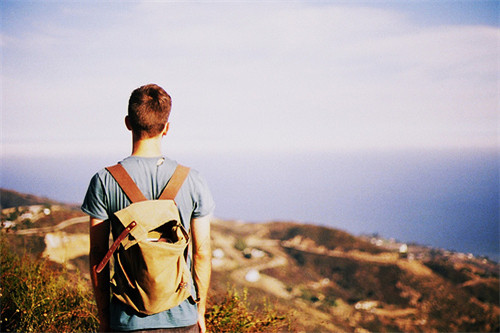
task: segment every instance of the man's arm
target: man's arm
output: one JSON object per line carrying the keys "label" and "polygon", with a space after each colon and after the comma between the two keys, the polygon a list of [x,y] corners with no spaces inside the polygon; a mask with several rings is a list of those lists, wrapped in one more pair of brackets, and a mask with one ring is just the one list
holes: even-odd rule
{"label": "man's arm", "polygon": [[193,276],[199,299],[198,308],[198,323],[200,327],[200,331],[203,333],[206,331],[205,322],[206,303],[210,280],[211,274],[211,256],[210,233],[210,225],[211,215],[193,219],[191,223],[191,229],[193,245]]}
{"label": "man's arm", "polygon": [[94,266],[97,266],[104,257],[108,250],[110,226],[109,221],[105,221],[90,217],[90,251],[89,256],[91,277],[94,290],[94,294],[98,310],[98,317],[100,321],[100,332],[110,332],[109,323],[110,290],[110,279],[109,264],[97,275],[94,274]]}

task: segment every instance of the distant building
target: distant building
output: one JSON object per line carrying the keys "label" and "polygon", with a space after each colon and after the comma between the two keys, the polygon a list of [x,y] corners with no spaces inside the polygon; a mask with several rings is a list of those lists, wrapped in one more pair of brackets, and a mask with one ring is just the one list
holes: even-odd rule
{"label": "distant building", "polygon": [[266,253],[258,249],[255,249],[255,248],[251,250],[251,254],[253,258],[261,258],[265,256],[266,254]]}
{"label": "distant building", "polygon": [[407,244],[404,244],[404,243],[400,245],[399,250],[399,257],[402,258],[407,258],[408,256],[408,248]]}
{"label": "distant building", "polygon": [[355,304],[355,309],[358,310],[362,310],[369,311],[377,307],[379,303],[376,301],[360,301]]}
{"label": "distant building", "polygon": [[218,259],[222,259],[225,255],[224,251],[222,249],[218,248],[214,250],[213,249],[212,257]]}
{"label": "distant building", "polygon": [[257,270],[253,269],[250,269],[245,276],[245,280],[249,282],[257,282],[260,278],[260,274]]}
{"label": "distant building", "polygon": [[224,266],[224,261],[225,253],[222,249],[218,248],[216,249],[214,249],[212,253],[212,265],[215,269],[216,268]]}
{"label": "distant building", "polygon": [[27,212],[23,214],[20,217],[21,220],[31,220],[33,218],[33,214],[31,212]]}
{"label": "distant building", "polygon": [[16,225],[15,222],[9,221],[3,221],[2,223],[2,227],[5,229],[9,229],[15,226]]}

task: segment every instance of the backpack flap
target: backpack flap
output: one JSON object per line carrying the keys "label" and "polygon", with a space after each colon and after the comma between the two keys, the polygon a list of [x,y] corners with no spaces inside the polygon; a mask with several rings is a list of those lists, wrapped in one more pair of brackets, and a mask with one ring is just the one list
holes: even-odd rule
{"label": "backpack flap", "polygon": [[177,206],[172,200],[152,200],[148,201],[143,201],[134,203],[127,207],[115,213],[117,218],[124,227],[128,226],[133,220],[138,224],[130,233],[131,237],[126,238],[121,242],[125,250],[140,241],[161,241],[163,232],[162,227],[167,226],[176,233],[164,241],[177,244],[181,247],[188,243],[189,239],[188,234],[180,222],[180,218]]}

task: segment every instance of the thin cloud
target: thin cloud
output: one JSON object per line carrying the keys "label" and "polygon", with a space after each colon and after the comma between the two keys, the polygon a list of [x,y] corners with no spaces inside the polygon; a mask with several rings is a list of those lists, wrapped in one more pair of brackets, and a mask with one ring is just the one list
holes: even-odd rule
{"label": "thin cloud", "polygon": [[349,6],[272,3],[252,4],[246,3],[194,4],[142,2],[120,6],[116,3],[97,5],[52,4],[54,11],[45,11],[37,16],[20,15],[31,22],[25,30],[9,29],[2,32],[4,109],[2,135],[9,145],[45,138],[47,145],[60,140],[76,140],[79,144],[98,149],[95,140],[110,141],[127,139],[128,135],[122,123],[129,92],[140,84],[155,82],[165,87],[174,99],[169,147],[209,150],[322,150],[363,148],[446,147],[494,147],[497,141],[499,29],[495,27],[456,25],[423,26],[411,21],[410,14],[395,10]]}

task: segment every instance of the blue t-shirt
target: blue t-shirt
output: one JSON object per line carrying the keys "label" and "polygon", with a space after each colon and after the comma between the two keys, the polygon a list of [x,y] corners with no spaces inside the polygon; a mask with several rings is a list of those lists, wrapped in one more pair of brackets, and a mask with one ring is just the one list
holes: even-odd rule
{"label": "blue t-shirt", "polygon": [[[186,300],[178,306],[160,313],[152,315],[146,315],[138,313],[128,306],[113,298],[110,307],[110,325],[112,329],[126,331],[190,326],[195,324],[198,318],[197,307]],[[105,220],[111,217],[113,213],[128,206],[130,202],[110,173],[103,169],[94,175],[91,181],[81,208],[84,212],[94,218]],[[160,157],[148,158],[131,156],[120,162],[129,174],[143,194],[149,200],[158,198],[177,166],[176,162],[167,158]],[[180,189],[175,199],[180,215],[182,224],[189,233],[191,219],[206,216],[213,213],[215,206],[211,193],[205,181],[196,170],[191,169],[187,178]],[[188,265],[191,266],[191,261],[188,257]]]}

